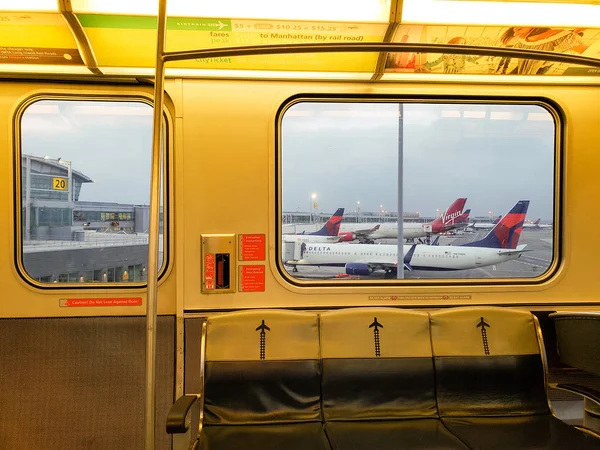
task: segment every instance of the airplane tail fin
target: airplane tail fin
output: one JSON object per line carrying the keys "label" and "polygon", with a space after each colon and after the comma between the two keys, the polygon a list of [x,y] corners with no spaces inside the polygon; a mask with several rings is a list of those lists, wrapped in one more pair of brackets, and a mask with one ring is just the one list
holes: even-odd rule
{"label": "airplane tail fin", "polygon": [[464,211],[464,213],[457,218],[456,223],[464,224],[468,224],[469,217],[471,210],[472,209],[468,209]]}
{"label": "airplane tail fin", "polygon": [[532,223],[537,226],[538,225],[540,224],[541,219],[539,218],[534,222]]}
{"label": "airplane tail fin", "polygon": [[463,211],[467,198],[459,198],[454,201],[442,215],[442,216],[434,220],[431,224],[433,229],[440,227],[450,226],[455,224],[457,219],[462,215]]}
{"label": "airplane tail fin", "polygon": [[332,215],[325,225],[318,231],[309,234],[315,235],[328,236],[336,236],[338,235],[342,219],[343,218],[344,208],[338,208],[336,212]]}
{"label": "airplane tail fin", "polygon": [[529,204],[529,200],[520,200],[513,207],[496,225],[483,239],[462,245],[470,247],[483,247],[509,249],[513,249],[517,248],[518,242],[522,231],[525,218]]}
{"label": "airplane tail fin", "polygon": [[498,224],[502,217],[502,215],[499,215],[492,223],[494,224]]}

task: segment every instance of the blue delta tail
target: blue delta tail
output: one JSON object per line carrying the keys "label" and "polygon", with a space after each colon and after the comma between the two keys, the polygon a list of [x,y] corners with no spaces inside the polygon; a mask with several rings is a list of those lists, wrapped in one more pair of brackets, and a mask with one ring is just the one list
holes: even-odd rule
{"label": "blue delta tail", "polygon": [[332,215],[326,224],[318,231],[311,233],[311,235],[332,236],[338,236],[339,231],[344,212],[344,208],[338,208],[336,212]]}
{"label": "blue delta tail", "polygon": [[470,247],[486,247],[491,248],[514,249],[517,247],[519,238],[522,231],[525,218],[529,204],[529,200],[520,200],[515,205],[496,225],[483,239],[462,245]]}

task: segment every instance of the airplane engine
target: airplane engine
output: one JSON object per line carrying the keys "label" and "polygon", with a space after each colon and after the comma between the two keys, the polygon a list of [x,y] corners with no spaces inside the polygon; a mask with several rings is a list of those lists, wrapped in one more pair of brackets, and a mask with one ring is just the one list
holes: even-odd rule
{"label": "airplane engine", "polygon": [[342,242],[347,241],[352,241],[356,239],[356,234],[352,232],[339,232],[338,235],[340,237],[340,241]]}
{"label": "airplane engine", "polygon": [[346,274],[353,275],[369,275],[373,272],[372,271],[368,264],[364,263],[347,263],[345,266],[345,270]]}

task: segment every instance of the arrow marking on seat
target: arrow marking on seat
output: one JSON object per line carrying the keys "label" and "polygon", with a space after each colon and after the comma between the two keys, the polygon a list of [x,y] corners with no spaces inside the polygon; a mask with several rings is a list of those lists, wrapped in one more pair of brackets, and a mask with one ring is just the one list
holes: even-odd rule
{"label": "arrow marking on seat", "polygon": [[375,355],[376,357],[380,357],[380,339],[379,328],[383,328],[383,325],[378,322],[376,317],[374,317],[374,321],[373,322],[369,327],[369,328],[373,328],[374,337]]}
{"label": "arrow marking on seat", "polygon": [[490,355],[489,344],[487,334],[486,327],[490,327],[492,326],[485,322],[483,317],[481,317],[479,323],[475,326],[481,328],[481,333],[483,346],[485,355]]}
{"label": "arrow marking on seat", "polygon": [[260,339],[260,360],[264,360],[265,359],[266,351],[266,335],[265,330],[270,331],[270,328],[266,325],[264,320],[262,320],[262,323],[256,328],[256,332],[260,330],[260,335],[259,333]]}

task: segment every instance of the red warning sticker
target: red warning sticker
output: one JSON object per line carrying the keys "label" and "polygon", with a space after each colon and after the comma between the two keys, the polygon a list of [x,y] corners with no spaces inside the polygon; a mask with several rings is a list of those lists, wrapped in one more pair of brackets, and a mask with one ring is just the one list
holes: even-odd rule
{"label": "red warning sticker", "polygon": [[265,291],[265,265],[245,265],[240,267],[239,290],[241,292],[261,292]]}
{"label": "red warning sticker", "polygon": [[64,299],[60,299],[60,307],[82,307],[105,306],[142,306],[142,298],[137,297],[135,298],[82,298]]}
{"label": "red warning sticker", "polygon": [[239,260],[244,261],[265,261],[265,234],[239,234]]}
{"label": "red warning sticker", "polygon": [[215,254],[206,254],[204,262],[204,290],[215,290]]}

